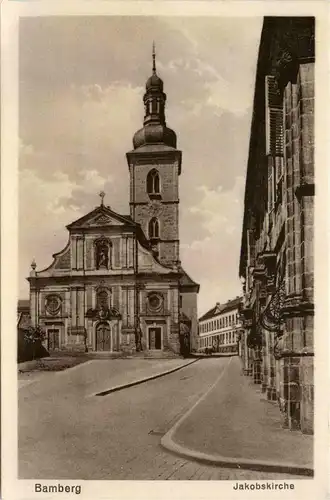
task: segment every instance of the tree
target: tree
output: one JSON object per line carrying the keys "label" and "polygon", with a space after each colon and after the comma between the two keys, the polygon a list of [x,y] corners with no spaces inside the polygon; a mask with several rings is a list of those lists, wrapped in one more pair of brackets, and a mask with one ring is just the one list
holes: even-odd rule
{"label": "tree", "polygon": [[27,348],[31,349],[32,359],[38,359],[48,354],[43,345],[42,344],[46,337],[45,331],[38,325],[36,326],[31,326],[25,331],[24,338],[25,341],[29,347]]}

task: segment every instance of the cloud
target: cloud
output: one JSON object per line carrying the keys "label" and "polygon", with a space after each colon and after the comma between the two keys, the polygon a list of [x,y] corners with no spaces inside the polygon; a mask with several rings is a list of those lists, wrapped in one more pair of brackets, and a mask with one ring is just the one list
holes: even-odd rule
{"label": "cloud", "polygon": [[179,103],[185,104],[192,114],[199,116],[204,106],[208,106],[210,110],[218,115],[223,111],[227,111],[238,116],[244,115],[251,106],[249,86],[243,93],[240,80],[233,81],[226,79],[216,67],[205,60],[198,57],[192,57],[184,60],[180,58],[171,60],[166,64],[158,63],[158,66],[164,74],[175,73],[173,74],[181,73],[185,82],[189,82],[190,90],[199,86],[199,99],[196,103],[196,92],[185,93]]}
{"label": "cloud", "polygon": [[[33,257],[37,260],[39,270],[51,264],[52,260],[52,254],[60,250],[65,246],[68,236],[65,226],[86,213],[81,204],[77,204],[74,200],[74,192],[80,192],[84,196],[93,196],[96,205],[98,201],[96,194],[105,184],[112,182],[112,178],[104,178],[95,171],[91,171],[85,174],[80,184],[71,181],[65,172],[57,171],[51,180],[41,179],[34,171],[24,170],[20,173],[19,184],[19,242],[20,250],[19,271],[21,277],[26,277],[29,272],[29,267]],[[20,282],[20,296],[28,296],[28,286],[23,278]]]}
{"label": "cloud", "polygon": [[203,314],[217,301],[223,302],[240,294],[241,286],[238,277],[238,262],[240,250],[240,242],[244,181],[243,177],[238,176],[231,191],[223,191],[221,187],[214,189],[209,189],[205,186],[200,186],[199,190],[202,194],[201,201],[189,209],[192,214],[199,216],[201,226],[207,231],[207,236],[190,242],[185,242],[181,247],[181,257],[188,273],[193,270],[195,280],[201,282],[201,286],[199,302],[199,314]]}
{"label": "cloud", "polygon": [[225,300],[238,293],[237,274],[242,209],[240,205],[242,181],[246,167],[257,48],[262,21],[254,19],[128,16],[54,17],[45,18],[24,18],[20,24],[20,134],[22,141],[20,149],[20,279],[23,283],[32,257],[36,257],[39,268],[50,264],[52,255],[66,244],[67,233],[64,226],[91,210],[99,203],[98,193],[102,188],[106,193],[106,203],[119,213],[129,213],[129,175],[125,154],[132,148],[132,135],[142,126],[144,85],[151,71],[151,40],[156,39],[157,68],[167,94],[166,117],[168,125],[177,132],[179,149],[183,151],[182,173],[180,177],[180,230],[182,263],[192,277],[201,283],[200,313],[219,300]]}

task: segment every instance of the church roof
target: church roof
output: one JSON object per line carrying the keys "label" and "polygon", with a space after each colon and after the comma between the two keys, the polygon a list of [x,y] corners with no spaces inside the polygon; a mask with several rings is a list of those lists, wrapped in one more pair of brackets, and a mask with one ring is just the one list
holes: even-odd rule
{"label": "church roof", "polygon": [[228,301],[224,304],[217,303],[213,308],[208,311],[202,316],[199,319],[199,321],[203,321],[214,317],[220,315],[218,314],[223,314],[239,307],[239,306],[242,301],[242,297],[236,297],[236,298]]}
{"label": "church roof", "polygon": [[132,219],[129,215],[122,215],[115,212],[108,206],[102,204],[95,209],[66,226],[68,230],[81,228],[85,227],[90,223],[95,222],[99,226],[105,225],[109,225],[112,221],[116,221],[122,224],[133,226],[139,226]]}
{"label": "church roof", "polygon": [[194,281],[192,279],[181,266],[179,269],[180,274],[181,272],[181,277],[179,282],[182,287],[186,286],[190,286],[190,287],[194,286],[198,287],[198,291],[200,286],[200,285]]}

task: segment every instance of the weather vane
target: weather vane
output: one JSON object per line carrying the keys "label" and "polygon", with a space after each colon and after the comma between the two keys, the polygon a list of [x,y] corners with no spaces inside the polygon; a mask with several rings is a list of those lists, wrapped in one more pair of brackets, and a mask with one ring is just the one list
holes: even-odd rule
{"label": "weather vane", "polygon": [[156,74],[156,64],[155,60],[156,56],[155,49],[155,43],[153,40],[152,51],[153,65],[152,69],[154,74],[155,72]]}

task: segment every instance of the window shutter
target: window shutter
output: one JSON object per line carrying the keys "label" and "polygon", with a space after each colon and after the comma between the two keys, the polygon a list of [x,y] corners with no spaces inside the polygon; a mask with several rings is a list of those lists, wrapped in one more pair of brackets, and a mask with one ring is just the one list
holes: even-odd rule
{"label": "window shutter", "polygon": [[265,79],[265,95],[266,103],[265,101],[266,119],[266,155],[270,155],[276,157],[283,155],[283,104],[277,89],[275,78],[276,77],[268,75]]}

